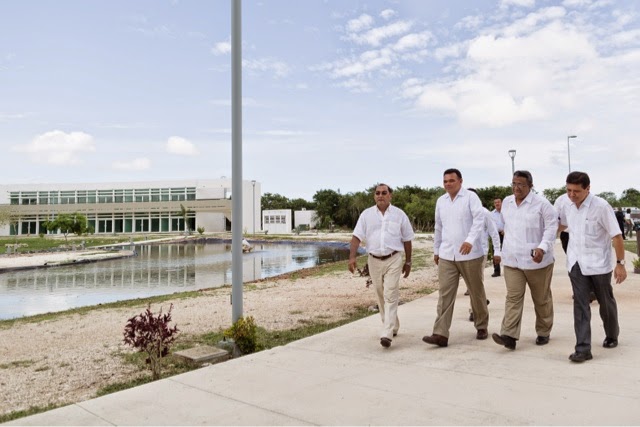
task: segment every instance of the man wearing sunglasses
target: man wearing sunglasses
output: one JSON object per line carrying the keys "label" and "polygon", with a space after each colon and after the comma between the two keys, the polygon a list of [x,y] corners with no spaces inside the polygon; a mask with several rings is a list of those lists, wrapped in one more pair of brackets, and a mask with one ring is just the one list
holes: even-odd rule
{"label": "man wearing sunglasses", "polygon": [[558,225],[558,214],[547,199],[531,191],[533,186],[533,179],[529,171],[521,170],[514,172],[512,180],[513,195],[505,197],[502,207],[505,235],[502,250],[502,261],[507,292],[505,304],[505,311],[500,334],[492,334],[493,341],[513,351],[520,336],[525,292],[528,284],[534,306],[536,320],[535,327],[537,334],[536,345],[544,345],[548,343],[554,317],[552,295],[550,286],[554,267],[554,247]]}
{"label": "man wearing sunglasses", "polygon": [[480,242],[484,234],[485,218],[485,211],[478,196],[462,187],[462,176],[460,170],[451,168],[444,171],[443,184],[446,193],[436,201],[434,248],[434,263],[438,265],[439,295],[436,318],[432,335],[423,337],[424,342],[441,347],[447,347],[457,290],[459,285],[459,276],[463,277],[469,291],[472,311],[474,315],[474,325],[476,329],[476,339],[483,340],[489,336],[487,331],[489,316],[483,278],[484,253]]}
{"label": "man wearing sunglasses", "polygon": [[[380,344],[386,348],[390,347],[393,338],[397,335],[400,325],[398,316],[399,290],[399,281],[402,273],[404,278],[409,276],[411,269],[412,243],[414,232],[407,215],[400,209],[391,205],[392,193],[392,188],[385,184],[378,184],[375,189],[374,201],[376,205],[365,210],[361,213],[354,230],[350,246],[349,271],[353,274],[357,269],[356,255],[361,242],[365,242],[368,258],[369,273],[377,295],[379,311],[382,319],[383,327],[380,336]],[[401,252],[405,253],[404,262]]]}

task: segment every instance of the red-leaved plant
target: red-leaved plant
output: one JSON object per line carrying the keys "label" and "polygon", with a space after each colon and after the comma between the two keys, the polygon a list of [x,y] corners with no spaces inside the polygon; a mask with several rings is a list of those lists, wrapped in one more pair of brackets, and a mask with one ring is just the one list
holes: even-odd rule
{"label": "red-leaved plant", "polygon": [[145,352],[147,355],[146,363],[150,365],[152,372],[153,380],[160,379],[161,365],[160,360],[169,353],[170,345],[175,341],[178,331],[177,325],[172,328],[168,326],[171,321],[171,313],[173,306],[172,303],[167,314],[162,314],[162,307],[156,317],[150,309],[150,305],[147,307],[146,311],[129,319],[124,331],[124,343],[129,345],[141,352]]}

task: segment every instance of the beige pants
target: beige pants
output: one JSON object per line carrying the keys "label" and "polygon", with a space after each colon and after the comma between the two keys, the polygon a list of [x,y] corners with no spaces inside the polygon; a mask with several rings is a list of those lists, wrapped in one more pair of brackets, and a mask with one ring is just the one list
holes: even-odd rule
{"label": "beige pants", "polygon": [[477,329],[487,329],[489,318],[486,296],[483,282],[484,256],[475,259],[466,261],[451,261],[440,259],[438,266],[439,290],[439,297],[437,311],[437,316],[432,333],[448,337],[451,325],[460,274],[463,278],[470,293],[471,308],[474,314],[474,324]]}
{"label": "beige pants", "polygon": [[519,340],[521,329],[521,324],[526,287],[528,283],[533,302],[536,318],[535,328],[538,336],[549,337],[552,328],[554,316],[552,294],[550,286],[553,273],[554,264],[539,269],[523,270],[505,266],[504,275],[507,292],[505,304],[505,312],[500,333]]}
{"label": "beige pants", "polygon": [[397,314],[398,310],[399,296],[399,282],[402,271],[403,263],[403,257],[400,252],[384,260],[379,260],[369,255],[368,260],[369,272],[377,295],[379,311],[383,322],[383,328],[380,337],[392,339],[394,334],[398,332],[400,325],[399,319]]}

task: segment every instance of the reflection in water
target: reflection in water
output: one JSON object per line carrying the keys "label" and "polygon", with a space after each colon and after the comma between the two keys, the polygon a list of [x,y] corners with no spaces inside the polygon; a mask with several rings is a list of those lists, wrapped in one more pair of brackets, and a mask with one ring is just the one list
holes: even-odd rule
{"label": "reflection in water", "polygon": [[[0,274],[0,320],[122,300],[216,287],[232,283],[231,244],[187,244],[183,245],[139,246],[137,257],[72,266],[11,272]],[[325,263],[348,259],[348,244],[339,245],[256,243],[252,252],[243,255],[243,281],[247,282]]]}

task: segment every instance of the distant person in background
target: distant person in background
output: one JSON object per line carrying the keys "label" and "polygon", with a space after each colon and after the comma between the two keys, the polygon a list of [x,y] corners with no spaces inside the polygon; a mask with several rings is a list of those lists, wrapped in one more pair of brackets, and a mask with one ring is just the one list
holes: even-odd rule
{"label": "distant person in background", "polygon": [[[592,359],[591,346],[591,314],[589,300],[589,292],[594,291],[600,306],[600,316],[602,320],[606,337],[603,342],[603,348],[615,348],[618,344],[619,329],[617,305],[611,284],[612,272],[617,284],[623,283],[627,276],[625,265],[623,240],[612,208],[605,200],[590,193],[590,178],[586,173],[575,171],[569,174],[566,179],[567,194],[572,202],[571,206],[564,211],[561,220],[561,226],[569,228],[571,234],[567,254],[567,265],[574,295],[574,327],[576,338],[575,352],[568,357],[571,361],[579,363]],[[615,250],[616,262],[614,269],[611,250],[612,244]]]}
{"label": "distant person in background", "polygon": [[[404,278],[409,276],[411,269],[413,229],[405,212],[391,204],[392,194],[392,188],[385,184],[378,184],[375,189],[374,201],[377,204],[363,211],[358,220],[351,239],[348,269],[352,273],[356,272],[357,265],[356,258],[358,248],[361,242],[365,242],[368,255],[368,263],[369,273],[377,295],[379,311],[383,322],[383,328],[380,335],[380,344],[386,348],[390,347],[393,338],[397,335],[400,325],[398,316],[399,290],[399,280],[402,273]],[[405,254],[404,261],[401,252]]]}
{"label": "distant person in background", "polygon": [[432,334],[423,337],[423,342],[440,347],[447,347],[455,302],[460,276],[462,276],[470,292],[471,306],[475,317],[476,339],[481,340],[487,339],[489,315],[483,280],[484,254],[479,240],[484,236],[485,212],[478,196],[462,187],[463,180],[461,173],[458,169],[451,168],[444,171],[443,178],[443,185],[446,193],[437,199],[435,217],[434,250],[434,262],[438,266],[439,294],[436,317]]}
{"label": "distant person in background", "polygon": [[626,240],[625,227],[625,215],[621,207],[617,207],[619,208],[615,211],[615,217],[617,221],[622,234],[623,239]]}
{"label": "distant person in background", "polygon": [[627,228],[628,237],[631,238],[633,235],[633,224],[634,226],[631,216],[631,210],[629,207],[626,211],[625,217],[625,221]]}
{"label": "distant person in background", "polygon": [[554,248],[558,224],[558,216],[556,211],[547,199],[531,191],[533,187],[533,179],[530,172],[523,170],[515,171],[512,180],[513,195],[504,198],[502,213],[505,225],[505,236],[503,250],[504,275],[507,292],[505,303],[505,310],[500,334],[495,333],[491,335],[495,343],[514,351],[520,336],[525,292],[528,285],[533,302],[536,320],[535,325],[537,336],[535,342],[538,346],[548,344],[554,318],[552,294],[550,286],[554,267]]}
{"label": "distant person in background", "polygon": [[[502,245],[504,237],[504,222],[502,218],[501,212],[502,204],[502,199],[497,198],[493,201],[495,209],[490,213],[499,235],[500,246]],[[500,262],[496,262],[494,257],[494,272],[491,277],[498,277],[501,275],[500,270]],[[494,249],[496,246],[494,242]]]}
{"label": "distant person in background", "polygon": [[[571,204],[571,202],[566,193],[564,193],[555,200],[554,207],[558,213],[559,219],[562,212],[567,206]],[[569,234],[567,230],[561,230],[560,233],[560,237],[562,248],[566,255],[569,239]]]}
{"label": "distant person in background", "polygon": [[[490,211],[483,207],[485,214],[485,222],[484,231],[480,243],[483,249],[484,256],[486,261],[489,251],[489,240],[490,238],[494,249],[493,256],[493,264],[499,267],[501,260],[501,239],[493,219]],[[475,317],[472,309],[470,307],[469,312],[469,321],[474,321]],[[476,190],[472,188],[468,188],[467,190],[477,194]],[[487,306],[490,302],[487,298]],[[469,295],[468,291],[464,295]],[[483,269],[483,276],[484,274],[484,267]]]}

